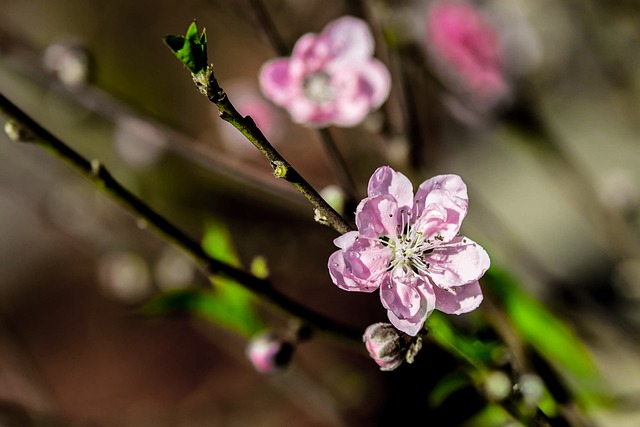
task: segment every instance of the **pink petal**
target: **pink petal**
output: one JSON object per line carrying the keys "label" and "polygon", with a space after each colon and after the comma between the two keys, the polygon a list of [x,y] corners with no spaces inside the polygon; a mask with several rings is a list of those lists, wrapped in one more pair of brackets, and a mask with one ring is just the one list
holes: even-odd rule
{"label": "pink petal", "polygon": [[425,205],[423,201],[428,198],[429,194],[436,190],[445,190],[439,195],[447,194],[453,202],[466,212],[468,204],[467,186],[461,178],[461,176],[450,174],[448,175],[441,175],[435,176],[425,181],[421,184],[416,192],[415,201],[420,200],[423,207]]}
{"label": "pink petal", "polygon": [[396,201],[391,195],[380,195],[378,196],[366,198],[361,201],[356,210],[356,225],[361,236],[373,239],[377,239],[381,236],[389,236],[396,235],[400,217]]}
{"label": "pink petal", "polygon": [[289,72],[290,61],[286,58],[278,58],[265,63],[260,70],[259,79],[261,89],[264,95],[278,105],[285,105],[291,98],[296,96],[299,91],[299,82],[292,78]]}
{"label": "pink petal", "polygon": [[336,125],[344,127],[350,127],[355,126],[362,122],[371,110],[371,106],[369,100],[363,97],[354,96],[355,89],[342,87],[337,90],[336,99],[331,103],[332,113],[332,122]]}
{"label": "pink petal", "polygon": [[374,54],[374,40],[367,23],[354,17],[347,16],[336,20],[327,25],[322,34],[322,37],[327,39],[328,45],[330,46],[333,62],[345,63],[345,64],[368,60]]}
{"label": "pink petal", "polygon": [[[329,272],[333,282],[339,287],[348,291],[372,292],[377,289],[388,264],[391,254],[390,249],[374,241],[364,238],[359,238],[351,243],[349,246],[335,252],[330,256],[328,263]],[[348,243],[351,239],[353,231],[350,235],[337,243],[341,244]]]}
{"label": "pink petal", "polygon": [[371,110],[380,107],[387,99],[389,95],[391,86],[391,77],[387,68],[383,63],[376,59],[371,59],[365,66],[361,67],[359,71],[363,82],[360,86],[360,93],[365,96],[370,101]]}
{"label": "pink petal", "polygon": [[333,55],[331,51],[331,47],[327,41],[321,37],[311,33],[307,33],[300,37],[294,46],[291,57],[293,71],[294,75],[301,77],[304,75],[317,71],[325,67],[327,63],[332,59]]}
{"label": "pink petal", "polygon": [[386,275],[381,283],[380,290],[380,295],[382,304],[388,311],[388,318],[393,325],[400,330],[410,335],[415,336],[422,328],[426,319],[435,308],[436,300],[432,286],[422,280],[422,278],[411,273],[404,276],[400,275],[392,276],[393,273]]}
{"label": "pink petal", "polygon": [[[427,180],[420,185],[417,191],[414,201],[414,213],[419,218],[426,216],[430,219],[438,219],[433,215],[436,211],[439,216],[443,208],[446,213],[439,221],[438,225],[429,224],[429,229],[439,228],[438,232],[445,241],[450,240],[458,234],[461,224],[467,213],[468,204],[467,187],[459,176],[455,175],[440,175]],[[433,235],[426,230],[420,230],[428,236]],[[422,227],[428,226],[423,223]]]}
{"label": "pink petal", "polygon": [[465,237],[460,236],[455,238],[450,242],[441,246],[434,248],[433,252],[425,255],[425,260],[429,265],[429,276],[434,284],[442,288],[447,288],[465,285],[478,280],[486,271],[490,265],[490,260],[486,251],[479,245],[473,241]]}
{"label": "pink petal", "polygon": [[360,234],[356,231],[352,231],[341,235],[335,239],[334,239],[333,243],[341,249],[346,249],[350,247],[358,238]]}
{"label": "pink petal", "polygon": [[391,82],[389,72],[383,64],[376,60],[372,60],[358,64],[345,65],[333,72],[333,85],[336,89],[336,98],[333,103],[335,114],[334,123],[343,126],[353,126],[359,123],[373,110],[379,107],[389,96]]}
{"label": "pink petal", "polygon": [[449,314],[460,314],[467,313],[477,308],[483,300],[483,295],[478,281],[474,281],[466,285],[454,287],[446,289],[442,289],[437,286],[433,288],[436,299],[436,309]]}
{"label": "pink petal", "polygon": [[390,195],[396,199],[398,207],[400,208],[413,206],[413,186],[407,177],[401,173],[395,171],[386,165],[377,169],[371,177],[368,184],[368,193],[369,197],[381,195]]}
{"label": "pink petal", "polygon": [[301,93],[298,93],[295,97],[291,99],[284,105],[287,109],[291,117],[294,122],[306,125],[318,127],[325,126],[331,122],[332,115],[325,112],[320,106],[308,99]]}

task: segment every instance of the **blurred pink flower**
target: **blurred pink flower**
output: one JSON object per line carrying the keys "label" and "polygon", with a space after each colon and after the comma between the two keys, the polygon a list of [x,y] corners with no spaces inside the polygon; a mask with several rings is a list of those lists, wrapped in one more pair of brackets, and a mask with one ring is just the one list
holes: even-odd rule
{"label": "blurred pink flower", "polygon": [[329,23],[320,35],[309,33],[302,36],[295,44],[291,57],[273,59],[264,64],[260,72],[259,80],[264,94],[276,104],[286,108],[295,122],[317,127],[324,127],[332,124],[347,127],[358,125],[369,112],[381,106],[386,100],[390,91],[390,75],[385,65],[373,57],[374,49],[374,40],[367,24],[362,20],[348,16]]}
{"label": "blurred pink flower", "polygon": [[454,79],[461,83],[465,91],[482,103],[492,103],[504,95],[507,90],[500,40],[493,26],[476,10],[472,4],[456,0],[443,0],[435,3],[429,9],[427,17],[427,40],[429,51],[437,62],[447,74],[453,73]]}
{"label": "blurred pink flower", "polygon": [[473,241],[458,234],[468,206],[467,187],[458,175],[439,175],[427,180],[420,185],[414,197],[412,184],[406,176],[384,165],[375,171],[368,184],[368,197],[362,200],[356,210],[357,231],[348,232],[333,241],[340,248],[329,257],[328,268],[334,284],[346,291],[373,292],[379,288],[382,305],[387,309],[390,322],[401,331],[414,336],[420,331],[426,319],[435,308],[449,314],[467,313],[478,307],[483,298],[478,280],[489,267],[490,261],[487,252]]}
{"label": "blurred pink flower", "polygon": [[257,335],[251,338],[246,350],[246,354],[256,370],[261,373],[267,374],[274,373],[283,369],[289,364],[293,350],[292,345],[278,337],[275,333],[268,331]]}

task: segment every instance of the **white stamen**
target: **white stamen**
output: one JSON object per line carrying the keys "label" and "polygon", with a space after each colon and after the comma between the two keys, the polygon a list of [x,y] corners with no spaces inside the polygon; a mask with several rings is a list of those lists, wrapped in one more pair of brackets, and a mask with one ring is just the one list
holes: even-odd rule
{"label": "white stamen", "polygon": [[307,75],[304,79],[302,84],[303,88],[303,92],[306,98],[319,105],[327,104],[334,100],[336,96],[331,80],[331,77],[328,73],[321,71]]}

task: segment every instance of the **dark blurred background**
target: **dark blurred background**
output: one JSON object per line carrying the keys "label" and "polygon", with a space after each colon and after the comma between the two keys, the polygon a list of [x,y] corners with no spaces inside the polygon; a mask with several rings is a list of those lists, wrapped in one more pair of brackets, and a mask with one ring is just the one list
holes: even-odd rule
{"label": "dark blurred background", "polygon": [[[323,336],[300,345],[288,372],[270,377],[256,373],[244,356],[245,338],[197,318],[181,315],[150,317],[139,314],[137,306],[163,290],[207,282],[202,272],[186,256],[163,241],[57,159],[38,148],[10,142],[3,134],[0,140],[0,420],[6,425],[139,426],[344,426],[398,424],[424,412],[441,425],[457,425],[477,403],[460,395],[466,407],[425,410],[430,385],[455,364],[435,348],[424,349],[415,363],[391,373],[380,372],[362,348]],[[640,11],[634,1],[481,1],[502,31],[515,100],[538,114],[544,128],[518,107],[492,113],[451,109],[432,89],[417,93],[424,173],[408,172],[415,186],[435,173],[458,173],[469,184],[470,210],[462,231],[488,249],[493,263],[510,268],[521,280],[523,288],[544,303],[585,340],[606,380],[608,393],[622,404],[598,408],[592,415],[598,426],[636,426],[640,421],[640,362],[638,344],[640,296],[639,193]],[[344,293],[332,285],[325,267],[336,233],[314,222],[312,208],[292,189],[272,177],[270,167],[246,141],[233,139],[212,105],[196,91],[188,74],[161,41],[166,34],[182,34],[193,19],[208,32],[209,52],[219,83],[231,94],[257,90],[257,74],[262,63],[277,55],[262,31],[251,1],[0,1],[0,91],[86,157],[100,159],[121,182],[197,239],[210,219],[222,221],[230,231],[241,259],[247,264],[256,254],[266,257],[272,280],[281,291],[311,308],[357,329],[387,317],[376,295]],[[305,32],[319,32],[327,22],[346,14],[372,18],[385,16],[399,28],[418,28],[427,2],[386,2],[266,0],[264,4],[289,47]],[[371,172],[384,163],[402,169],[407,162],[406,136],[379,138],[379,116],[374,114],[360,128],[331,130],[363,195]],[[292,124],[280,110],[278,133],[271,136],[275,146],[318,190],[337,183],[316,131]],[[393,118],[399,114],[397,86],[384,112]],[[264,307],[275,322],[285,322],[279,311]]]}

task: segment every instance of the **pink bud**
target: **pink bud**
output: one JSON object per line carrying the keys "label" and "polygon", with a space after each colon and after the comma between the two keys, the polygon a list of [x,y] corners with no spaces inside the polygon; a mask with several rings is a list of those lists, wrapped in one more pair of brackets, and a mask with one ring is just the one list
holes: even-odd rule
{"label": "pink bud", "polygon": [[267,374],[274,373],[285,368],[288,364],[291,358],[293,351],[293,346],[288,342],[281,339],[274,332],[266,332],[254,336],[250,341],[247,348],[246,353],[256,370],[261,373]]}
{"label": "pink bud", "polygon": [[381,371],[389,371],[394,370],[401,365],[404,360],[410,346],[411,338],[405,334],[401,334],[392,324],[379,322],[371,325],[364,331],[363,340],[370,355],[379,366]]}

